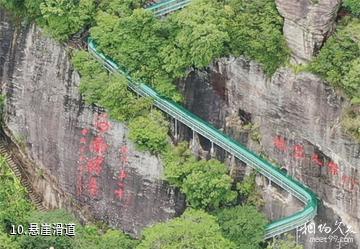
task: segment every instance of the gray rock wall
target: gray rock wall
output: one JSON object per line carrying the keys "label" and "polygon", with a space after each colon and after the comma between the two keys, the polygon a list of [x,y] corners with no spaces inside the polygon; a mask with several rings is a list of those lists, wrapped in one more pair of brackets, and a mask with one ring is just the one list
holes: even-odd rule
{"label": "gray rock wall", "polygon": [[[129,140],[127,127],[122,124],[111,121],[102,110],[84,105],[78,90],[79,77],[71,66],[66,48],[47,37],[34,25],[26,27],[15,27],[4,12],[0,10],[0,80],[2,91],[7,96],[5,122],[9,133],[24,150],[31,161],[36,165],[37,169],[28,170],[32,175],[33,185],[43,197],[45,205],[50,208],[70,206],[69,201],[74,202],[82,209],[88,209],[93,216],[137,236],[142,228],[157,222],[166,220],[181,213],[184,207],[184,198],[177,190],[170,187],[162,180],[163,168],[161,161],[148,153],[138,151]],[[47,182],[42,179],[52,179]]]}
{"label": "gray rock wall", "polygon": [[292,60],[296,63],[301,63],[308,62],[322,46],[326,38],[329,37],[333,30],[338,10],[342,1],[340,0],[276,0],[276,4],[279,12],[284,18],[284,24],[283,31],[292,53]]}
{"label": "gray rock wall", "polygon": [[[290,174],[311,188],[318,195],[322,202],[316,222],[317,226],[325,223],[332,228],[337,237],[341,237],[337,224],[343,223],[357,233],[352,235],[359,240],[360,228],[360,144],[353,140],[342,131],[340,121],[344,108],[348,103],[323,81],[314,75],[307,73],[303,73],[296,75],[289,69],[284,68],[277,71],[271,79],[267,78],[258,64],[243,58],[230,58],[221,60],[206,71],[192,73],[183,86],[187,99],[188,108],[234,137],[259,153],[265,154]],[[260,181],[264,188],[265,197],[268,201],[265,207],[269,217],[274,219],[293,212],[295,203],[290,201],[287,195],[283,195],[283,206],[274,203],[267,194],[269,191],[266,181]],[[358,248],[356,243],[337,243],[334,238],[331,242],[310,243],[310,235],[301,238],[308,248]],[[260,145],[250,139],[249,133],[241,132],[241,127],[246,121],[245,116],[258,126],[261,136]],[[317,234],[312,238],[331,236],[323,232]],[[273,191],[277,196],[279,191]]]}

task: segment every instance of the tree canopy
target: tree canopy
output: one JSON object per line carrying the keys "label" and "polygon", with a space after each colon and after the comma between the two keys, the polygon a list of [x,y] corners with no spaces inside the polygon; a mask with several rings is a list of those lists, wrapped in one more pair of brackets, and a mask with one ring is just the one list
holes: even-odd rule
{"label": "tree canopy", "polygon": [[267,220],[263,214],[257,211],[256,207],[249,205],[239,206],[222,210],[217,214],[218,220],[222,231],[225,238],[227,238],[232,241],[237,245],[237,248],[260,249],[260,244],[263,240],[265,232],[265,225],[267,224]]}
{"label": "tree canopy", "polygon": [[205,248],[220,249],[235,249],[235,245],[231,242],[223,237],[219,226],[216,221],[216,218],[202,211],[196,210],[187,210],[182,216],[164,223],[157,224],[144,230],[143,233],[143,238],[137,249],[178,249],[182,248],[201,249]]}

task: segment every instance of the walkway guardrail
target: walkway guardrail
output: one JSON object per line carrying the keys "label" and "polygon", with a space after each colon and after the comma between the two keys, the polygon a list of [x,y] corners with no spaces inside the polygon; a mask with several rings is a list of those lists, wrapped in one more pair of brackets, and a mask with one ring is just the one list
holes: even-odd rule
{"label": "walkway guardrail", "polygon": [[145,9],[147,9],[153,11],[155,16],[158,17],[163,16],[172,12],[176,11],[185,7],[190,4],[191,0],[166,0],[155,4]]}

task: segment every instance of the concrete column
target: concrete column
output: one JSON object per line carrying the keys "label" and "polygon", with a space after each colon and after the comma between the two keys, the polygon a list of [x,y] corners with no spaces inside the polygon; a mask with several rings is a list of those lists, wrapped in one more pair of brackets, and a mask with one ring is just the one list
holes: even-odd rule
{"label": "concrete column", "polygon": [[214,155],[214,144],[211,140],[211,147],[210,152],[212,158]]}
{"label": "concrete column", "polygon": [[178,126],[177,119],[175,119],[174,129],[175,137],[174,135],[176,141],[178,138]]}

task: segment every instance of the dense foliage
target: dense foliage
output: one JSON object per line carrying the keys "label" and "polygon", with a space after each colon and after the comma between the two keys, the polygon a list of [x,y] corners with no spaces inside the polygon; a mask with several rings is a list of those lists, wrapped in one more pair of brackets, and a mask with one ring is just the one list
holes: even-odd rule
{"label": "dense foliage", "polygon": [[213,159],[208,161],[202,160],[196,160],[190,152],[186,143],[182,143],[172,150],[168,150],[164,157],[165,165],[165,176],[169,182],[181,188],[182,192],[186,194],[187,200],[190,206],[194,208],[201,208],[209,210],[216,209],[227,204],[231,203],[236,199],[237,195],[236,191],[232,191],[232,179],[228,174],[228,168],[222,163]]}
{"label": "dense foliage", "polygon": [[253,172],[249,175],[245,176],[242,182],[237,183],[237,189],[242,200],[245,200],[246,204],[252,205],[258,208],[262,208],[264,204],[261,193],[257,187],[256,182],[256,176],[255,172]]}
{"label": "dense foliage", "polygon": [[91,104],[96,104],[105,108],[110,114],[113,119],[120,121],[128,121],[140,115],[147,114],[151,106],[152,102],[148,99],[142,98],[138,98],[131,92],[127,90],[127,82],[126,78],[120,75],[109,75],[99,63],[85,51],[76,51],[73,57],[73,62],[75,67],[81,75],[80,91],[84,96],[86,103]]}
{"label": "dense foliage", "polygon": [[210,248],[215,249],[229,249],[236,248],[233,243],[223,237],[221,233],[220,228],[216,221],[216,218],[202,211],[191,210],[187,210],[182,216],[165,223],[158,224],[144,230],[143,235],[143,239],[141,243],[136,249],[156,249],[160,248],[165,249],[185,248],[198,249]]}
{"label": "dense foliage", "polygon": [[0,180],[1,184],[0,193],[0,231],[7,232],[11,231],[11,225],[16,224],[24,224],[29,214],[33,207],[29,203],[26,198],[26,192],[19,181],[11,170],[6,161],[5,157],[0,157]]}
{"label": "dense foliage", "polygon": [[315,60],[310,65],[310,69],[314,72],[322,76],[335,87],[340,87],[349,96],[355,100],[360,98],[360,75],[358,70],[359,68],[360,46],[360,21],[355,19],[350,21],[345,21],[341,27],[339,27],[337,31],[326,43]]}
{"label": "dense foliage", "polygon": [[257,211],[255,207],[250,205],[244,206],[239,206],[232,208],[221,210],[217,215],[220,226],[223,233],[224,237],[234,242],[238,248],[257,249],[261,249],[260,244],[263,240],[265,232],[265,225],[267,224],[267,220],[263,214]]}
{"label": "dense foliage", "polygon": [[157,154],[162,153],[165,149],[168,143],[168,134],[167,136],[168,128],[168,122],[164,118],[161,112],[155,110],[151,110],[151,112],[146,116],[141,116],[137,117],[130,121],[129,125],[130,133],[129,137],[137,144],[139,148],[143,149],[147,149],[151,152]]}
{"label": "dense foliage", "polygon": [[56,39],[60,41],[64,41],[68,40],[70,36],[80,31],[85,25],[90,23],[95,14],[96,10],[95,0],[44,0],[40,5],[41,15],[47,31]]}
{"label": "dense foliage", "polygon": [[274,1],[270,0],[263,1],[259,0],[255,1],[239,0],[224,1],[194,0],[185,10],[177,12],[164,20],[156,19],[151,12],[141,9],[136,9],[132,12],[127,2],[121,7],[117,5],[122,11],[118,12],[114,11],[113,7],[101,10],[97,16],[95,25],[91,30],[91,34],[98,44],[100,49],[106,52],[110,57],[126,66],[133,77],[145,81],[153,86],[160,92],[167,96],[179,101],[181,97],[176,90],[173,83],[175,79],[186,76],[188,68],[203,68],[219,57],[229,55],[245,55],[262,63],[266,71],[270,74],[286,61],[288,52],[282,34],[282,18],[278,15]]}
{"label": "dense foliage", "polygon": [[358,106],[360,103],[360,26],[360,20],[354,18],[350,19],[346,18],[338,28],[337,32],[330,37],[315,60],[309,66],[310,70],[320,75],[328,81],[332,85],[340,89],[350,98],[353,105],[350,109],[344,116],[342,123],[346,131],[354,137],[360,140],[360,114]]}
{"label": "dense foliage", "polygon": [[351,11],[355,16],[359,16],[360,18],[360,1],[356,0],[344,0],[343,3],[343,5]]}

